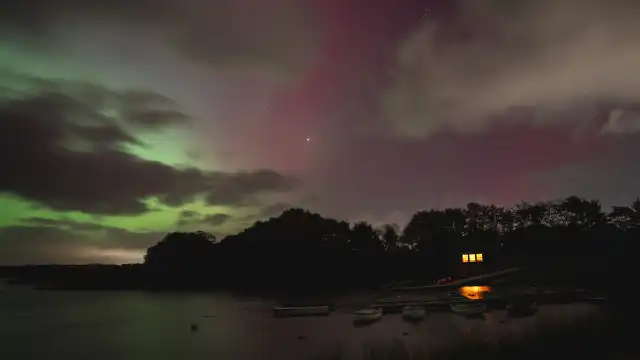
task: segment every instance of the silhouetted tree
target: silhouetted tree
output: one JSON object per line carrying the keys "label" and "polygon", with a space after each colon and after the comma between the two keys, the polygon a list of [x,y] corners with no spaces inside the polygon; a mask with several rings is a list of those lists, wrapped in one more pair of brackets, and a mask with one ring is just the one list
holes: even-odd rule
{"label": "silhouetted tree", "polygon": [[385,224],[379,231],[379,235],[383,242],[385,247],[389,252],[394,253],[396,252],[399,244],[399,227],[395,224]]}
{"label": "silhouetted tree", "polygon": [[566,218],[566,223],[571,226],[578,227],[585,229],[589,229],[605,222],[606,217],[601,210],[600,202],[594,200],[590,201],[575,196],[571,196],[563,200],[559,207],[564,211]]}
{"label": "silhouetted tree", "polygon": [[376,231],[370,223],[360,222],[351,225],[347,222],[323,217],[303,209],[288,209],[278,216],[257,222],[241,232],[227,237],[218,243],[213,235],[203,232],[169,234],[157,244],[148,249],[144,265],[155,283],[176,287],[187,279],[189,286],[224,286],[261,291],[276,290],[288,292],[317,291],[324,289],[344,289],[356,286],[376,286],[390,280],[407,278],[423,281],[453,275],[461,265],[460,252],[465,251],[480,251],[486,254],[488,267],[525,266],[542,275],[538,281],[605,286],[607,279],[622,272],[622,264],[628,261],[640,234],[640,199],[636,199],[630,206],[616,206],[606,215],[599,202],[572,196],[555,202],[522,203],[508,208],[471,202],[466,207],[417,211],[401,231],[396,225],[385,225]]}
{"label": "silhouetted tree", "polygon": [[160,281],[153,286],[183,287],[188,288],[203,286],[202,279],[210,279],[213,259],[215,248],[215,236],[205,232],[199,231],[194,233],[176,232],[166,235],[161,241],[147,249],[144,259],[145,266],[151,273],[154,279]]}
{"label": "silhouetted tree", "polygon": [[354,250],[366,253],[373,253],[377,252],[383,248],[383,244],[378,233],[373,228],[369,223],[361,221],[353,225],[351,232],[351,238],[350,245]]}
{"label": "silhouetted tree", "polygon": [[215,242],[215,236],[201,231],[192,233],[174,232],[166,235],[161,241],[147,249],[145,257],[145,265],[152,266],[168,266],[174,269],[187,268],[200,265],[208,262],[213,248],[213,242]]}
{"label": "silhouetted tree", "polygon": [[549,210],[549,204],[545,203],[541,203],[531,204],[525,202],[517,205],[515,209],[515,216],[517,223],[516,227],[522,228],[533,225],[542,225],[546,219],[546,216]]}
{"label": "silhouetted tree", "polygon": [[[158,289],[228,289],[261,293],[274,292],[290,294],[348,290],[357,287],[378,288],[393,280],[411,280],[428,282],[447,276],[462,276],[472,269],[483,271],[515,266],[529,268],[532,281],[543,284],[600,288],[615,297],[618,304],[624,304],[628,286],[635,278],[634,261],[640,245],[640,198],[626,206],[615,206],[606,214],[598,201],[571,196],[554,202],[523,203],[505,208],[489,204],[469,203],[466,207],[417,211],[402,230],[391,224],[376,230],[366,222],[351,224],[297,208],[289,209],[275,217],[256,222],[238,234],[227,236],[219,242],[214,236],[206,232],[170,233],[146,251],[144,265],[125,267],[87,267],[80,271],[74,267],[56,268],[38,267],[21,270],[21,281],[33,283],[40,281],[72,288],[136,288],[143,286]],[[485,253],[485,263],[472,265],[461,263],[461,252]]]}
{"label": "silhouetted tree", "polygon": [[636,199],[631,206],[614,206],[611,211],[608,215],[609,222],[615,225],[619,228],[625,230],[629,230],[634,229],[640,227],[640,199]]}
{"label": "silhouetted tree", "polygon": [[482,225],[481,223],[482,219],[481,220],[482,213],[484,209],[484,206],[478,203],[472,202],[467,204],[465,213],[467,218],[467,222],[466,231],[468,233],[472,233],[480,229]]}

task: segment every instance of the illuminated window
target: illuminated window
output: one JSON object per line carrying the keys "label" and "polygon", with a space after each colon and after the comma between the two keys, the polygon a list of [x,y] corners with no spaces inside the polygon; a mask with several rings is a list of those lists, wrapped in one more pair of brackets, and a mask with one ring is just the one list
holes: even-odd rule
{"label": "illuminated window", "polygon": [[482,253],[479,253],[475,254],[462,254],[462,262],[465,263],[470,263],[483,262],[483,255]]}
{"label": "illuminated window", "polygon": [[484,262],[484,258],[483,254],[462,254],[462,261],[463,263],[478,262]]}

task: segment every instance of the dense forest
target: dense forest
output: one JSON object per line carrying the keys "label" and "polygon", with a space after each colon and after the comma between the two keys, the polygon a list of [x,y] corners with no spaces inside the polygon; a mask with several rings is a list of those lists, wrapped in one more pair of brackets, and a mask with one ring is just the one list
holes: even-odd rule
{"label": "dense forest", "polygon": [[[205,232],[170,233],[147,250],[143,264],[120,266],[55,266],[0,270],[20,282],[58,288],[93,289],[141,288],[159,290],[230,290],[259,294],[272,292],[299,293],[376,289],[395,280],[410,280],[423,284],[447,277],[458,278],[481,272],[517,267],[527,269],[521,281],[544,286],[574,286],[605,289],[621,284],[628,288],[635,274],[634,260],[640,249],[638,239],[640,232],[640,198],[626,206],[615,206],[606,213],[598,201],[586,200],[573,196],[556,202],[524,203],[510,208],[470,203],[466,207],[417,211],[403,229],[391,224],[377,228],[365,222],[350,223],[325,217],[302,209],[287,209],[280,216],[257,222],[238,234],[219,239]],[[464,263],[462,255],[483,253],[482,263]]]}
{"label": "dense forest", "polygon": [[[206,232],[171,233],[147,251],[144,266],[149,286],[176,288],[225,287],[239,290],[268,291],[293,291],[338,290],[378,287],[395,280],[412,280],[426,284],[440,278],[468,275],[469,270],[487,271],[510,267],[524,267],[536,276],[529,281],[558,285],[601,287],[631,275],[634,253],[640,228],[640,199],[626,206],[616,206],[606,213],[598,201],[587,200],[572,196],[557,202],[525,203],[509,208],[471,203],[464,208],[417,211],[402,230],[395,225],[386,225],[376,228],[365,222],[353,223],[332,219],[301,209],[287,209],[280,216],[256,223],[238,234],[218,240]],[[463,264],[461,255],[465,253],[483,253],[483,264]]]}

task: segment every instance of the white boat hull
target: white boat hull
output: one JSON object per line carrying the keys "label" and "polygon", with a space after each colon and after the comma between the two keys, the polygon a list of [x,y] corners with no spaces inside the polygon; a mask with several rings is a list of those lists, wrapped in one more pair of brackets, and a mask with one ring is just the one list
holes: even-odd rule
{"label": "white boat hull", "polygon": [[383,315],[382,309],[364,309],[359,311],[355,312],[354,317],[354,322],[359,323],[371,323],[377,321],[381,319]]}
{"label": "white boat hull", "polygon": [[315,316],[330,315],[330,306],[312,306],[310,307],[276,307],[272,308],[275,317],[308,316]]}

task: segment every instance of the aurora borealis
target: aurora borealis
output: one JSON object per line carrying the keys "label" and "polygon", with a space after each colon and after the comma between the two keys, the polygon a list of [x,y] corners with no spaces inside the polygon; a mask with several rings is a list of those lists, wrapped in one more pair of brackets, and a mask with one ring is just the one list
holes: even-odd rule
{"label": "aurora borealis", "polygon": [[208,2],[195,0],[115,0],[101,4],[75,0],[10,0],[0,15],[0,251],[0,264],[116,262],[140,262],[142,251],[168,231],[202,229],[223,237],[294,205],[332,216],[353,220],[404,223],[415,209],[454,206],[474,201],[505,205],[574,195],[600,199],[604,205],[627,204],[640,193],[639,139],[640,64],[640,24],[635,17],[640,5],[630,0],[536,0],[515,2],[499,0],[340,0],[225,0]]}

